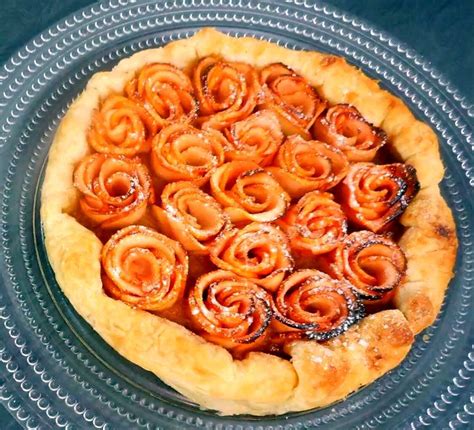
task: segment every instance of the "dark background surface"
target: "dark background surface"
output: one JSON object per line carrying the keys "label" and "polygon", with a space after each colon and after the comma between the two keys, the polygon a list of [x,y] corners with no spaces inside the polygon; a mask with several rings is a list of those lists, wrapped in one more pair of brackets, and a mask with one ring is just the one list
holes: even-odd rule
{"label": "dark background surface", "polygon": [[[472,104],[474,99],[474,0],[325,0],[330,4],[368,21],[396,37],[421,54],[447,77]],[[69,14],[94,2],[90,0],[0,0],[0,64],[7,60],[12,54],[34,36]],[[0,430],[16,430],[21,428],[1,405],[0,408]]]}

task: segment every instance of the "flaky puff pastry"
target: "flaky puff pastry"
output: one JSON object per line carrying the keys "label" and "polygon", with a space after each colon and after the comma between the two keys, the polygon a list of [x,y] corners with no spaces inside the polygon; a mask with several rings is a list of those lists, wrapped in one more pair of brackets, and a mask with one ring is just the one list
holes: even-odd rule
{"label": "flaky puff pastry", "polygon": [[[399,364],[407,354],[413,341],[413,335],[431,324],[439,311],[454,265],[457,243],[452,215],[440,193],[438,184],[444,174],[436,136],[428,126],[416,120],[404,103],[379,87],[377,83],[341,58],[322,53],[294,51],[251,38],[233,38],[211,29],[204,29],[189,39],[171,43],[165,47],[140,52],[120,62],[112,71],[99,73],[92,77],[83,93],[70,108],[57,131],[50,153],[42,194],[41,214],[48,254],[59,284],[74,307],[115,350],[134,363],[154,373],[165,382],[200,405],[227,414],[278,414],[324,406],[342,399],[360,387],[370,383]],[[165,63],[184,69],[209,55],[222,56],[227,61],[249,63],[258,69],[280,61],[305,78],[330,103],[346,103],[354,105],[367,120],[387,132],[390,148],[400,159],[416,168],[421,190],[400,219],[406,229],[399,243],[407,256],[407,277],[393,298],[397,309],[383,311],[367,317],[340,336],[327,342],[295,341],[286,345],[289,360],[258,352],[250,353],[244,360],[235,360],[227,350],[207,341],[181,326],[150,313],[133,308],[104,294],[100,274],[100,254],[102,245],[95,234],[78,223],[71,214],[77,208],[79,196],[73,185],[73,169],[91,150],[86,139],[93,115],[107,95],[122,92],[127,82],[146,64]]]}

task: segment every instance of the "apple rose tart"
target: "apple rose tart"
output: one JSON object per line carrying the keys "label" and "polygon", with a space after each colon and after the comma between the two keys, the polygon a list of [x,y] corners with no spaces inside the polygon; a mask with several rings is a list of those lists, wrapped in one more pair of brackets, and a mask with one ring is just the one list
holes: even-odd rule
{"label": "apple rose tart", "polygon": [[290,50],[253,38],[235,38],[207,29],[184,41],[176,41],[120,61],[113,70],[95,75],[65,116],[51,149],[43,186],[41,216],[48,255],[60,286],[75,308],[115,350],[201,406],[226,414],[274,415],[326,406],[344,398],[397,366],[409,352],[415,335],[433,322],[441,306],[456,256],[456,229],[439,189],[443,169],[434,132],[414,118],[404,104],[343,60],[330,54]]}

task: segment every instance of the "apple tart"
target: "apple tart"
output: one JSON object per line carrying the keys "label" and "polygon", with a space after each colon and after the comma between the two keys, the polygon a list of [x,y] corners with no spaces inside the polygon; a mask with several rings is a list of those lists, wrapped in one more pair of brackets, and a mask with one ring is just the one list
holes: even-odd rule
{"label": "apple tart", "polygon": [[41,215],[48,255],[60,287],[80,315],[121,355],[150,372],[201,406],[226,414],[278,414],[325,406],[342,399],[396,367],[408,353],[416,335],[433,322],[439,312],[454,266],[457,243],[453,218],[437,186],[444,175],[435,133],[416,119],[404,103],[341,58],[317,52],[294,51],[251,38],[236,38],[205,28],[191,38],[139,53],[121,61],[112,71],[95,74],[64,117],[51,147],[42,193]]}

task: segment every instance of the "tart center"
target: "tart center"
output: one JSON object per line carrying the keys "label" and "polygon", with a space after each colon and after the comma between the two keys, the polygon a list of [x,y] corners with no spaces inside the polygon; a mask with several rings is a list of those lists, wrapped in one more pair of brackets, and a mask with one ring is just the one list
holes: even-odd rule
{"label": "tart center", "polygon": [[127,84],[123,95],[112,95],[102,101],[89,132],[89,142],[96,152],[86,157],[75,170],[75,184],[81,194],[80,212],[105,239],[101,259],[105,292],[132,306],[172,318],[209,341],[225,347],[238,359],[255,350],[283,354],[286,342],[303,339],[319,342],[338,336],[360,320],[375,301],[389,307],[393,292],[403,280],[407,263],[401,248],[389,237],[400,215],[419,189],[413,168],[399,163],[377,164],[374,160],[386,141],[385,133],[365,120],[353,105],[330,105],[307,81],[282,64],[273,64],[258,70],[248,64],[228,62],[221,58],[209,57],[203,59],[188,73],[167,64],[146,65]]}

